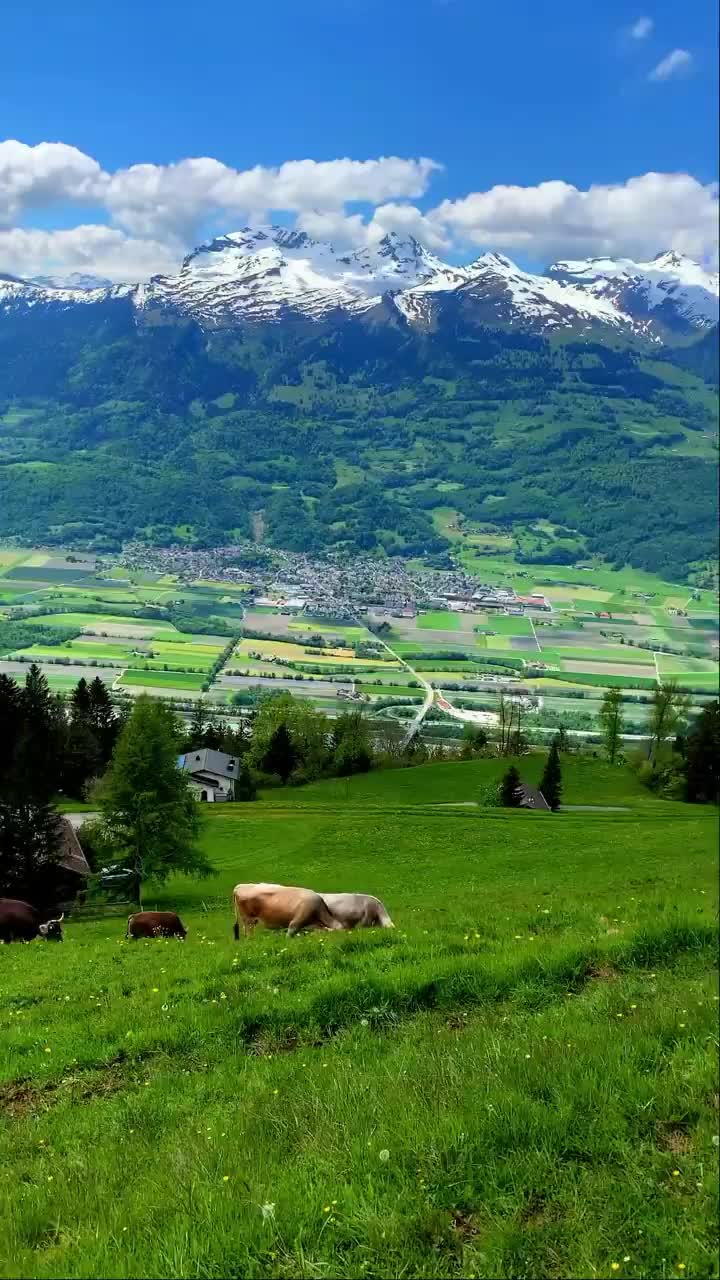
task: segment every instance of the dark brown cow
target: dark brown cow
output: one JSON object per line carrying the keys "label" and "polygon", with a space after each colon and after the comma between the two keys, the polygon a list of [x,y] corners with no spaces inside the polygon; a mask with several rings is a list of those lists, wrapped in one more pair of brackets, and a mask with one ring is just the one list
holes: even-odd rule
{"label": "dark brown cow", "polygon": [[39,936],[48,941],[63,941],[62,921],[64,917],[64,911],[60,917],[45,920],[43,914],[29,904],[21,900],[0,898],[0,942],[7,943],[18,941],[28,942]]}
{"label": "dark brown cow", "polygon": [[162,912],[144,911],[130,916],[128,920],[126,938],[133,940],[144,938],[177,937],[184,941],[187,932],[178,915],[173,912]]}
{"label": "dark brown cow", "polygon": [[236,885],[233,891],[235,914],[234,937],[239,940],[241,924],[246,937],[259,922],[269,929],[286,929],[288,938],[306,928],[330,930],[342,928],[320,895],[311,890],[299,887],[260,882]]}

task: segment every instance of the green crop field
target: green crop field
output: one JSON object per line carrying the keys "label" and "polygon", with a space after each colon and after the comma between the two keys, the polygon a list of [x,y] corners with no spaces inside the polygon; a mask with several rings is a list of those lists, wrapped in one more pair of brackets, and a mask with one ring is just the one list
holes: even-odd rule
{"label": "green crop field", "polygon": [[[566,766],[568,793],[588,803],[628,802],[631,813],[555,815],[433,808],[422,802],[473,790],[494,762],[429,766],[263,796],[255,805],[219,806],[207,815],[203,840],[217,872],[208,882],[174,880],[161,890],[147,886],[145,906],[178,909],[189,928],[187,942],[126,943],[123,917],[68,922],[62,948],[39,942],[4,949],[0,981],[0,1204],[3,1226],[1,1277],[431,1277],[710,1277],[716,1274],[717,1176],[717,814],[700,808],[643,799],[631,774],[575,759]],[[395,930],[288,938],[261,932],[236,944],[231,935],[230,891],[236,881],[264,878],[330,890],[365,888],[386,901]]]}
{"label": "green crop field", "polygon": [[461,626],[460,614],[448,611],[439,610],[437,611],[432,611],[418,615],[415,621],[419,628],[428,629],[454,631],[460,630]]}
{"label": "green crop field", "polygon": [[154,688],[188,689],[200,690],[206,678],[203,674],[188,672],[166,671],[161,669],[147,670],[129,669],[124,671],[118,682],[123,686],[144,686]]}

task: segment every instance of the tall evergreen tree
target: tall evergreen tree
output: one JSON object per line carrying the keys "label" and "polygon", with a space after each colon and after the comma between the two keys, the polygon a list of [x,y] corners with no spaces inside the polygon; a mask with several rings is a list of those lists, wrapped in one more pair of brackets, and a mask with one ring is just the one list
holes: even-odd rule
{"label": "tall evergreen tree", "polygon": [[539,788],[553,813],[558,810],[560,804],[562,789],[562,781],[560,760],[558,747],[556,739],[553,739],[543,773]]}
{"label": "tall evergreen tree", "polygon": [[0,801],[0,896],[20,899],[39,907],[55,903],[62,872],[59,865],[62,854],[60,821],[57,812],[48,803],[17,799],[13,804]]}
{"label": "tall evergreen tree", "polygon": [[599,712],[599,717],[601,724],[604,748],[608,761],[613,765],[622,746],[622,736],[624,725],[624,719],[622,707],[622,694],[620,688],[609,688],[604,695]]}
{"label": "tall evergreen tree", "polygon": [[95,677],[89,686],[89,720],[90,726],[97,740],[103,765],[107,764],[110,760],[120,732],[125,722],[125,718],[117,713],[107,686],[100,677]]}
{"label": "tall evergreen tree", "polygon": [[508,768],[501,781],[499,793],[499,802],[502,807],[520,807],[520,794],[519,790],[521,783],[520,774],[514,765]]}
{"label": "tall evergreen tree", "polygon": [[7,799],[14,793],[17,780],[17,758],[22,726],[22,703],[21,692],[16,682],[3,672],[0,676],[0,799]]}
{"label": "tall evergreen tree", "polygon": [[720,803],[720,701],[715,701],[704,708],[687,738],[685,755],[686,789],[687,799],[693,802]]}
{"label": "tall evergreen tree", "polygon": [[201,810],[189,787],[187,775],[176,766],[181,730],[171,709],[142,695],[137,701],[117,743],[112,764],[101,791],[102,837],[107,846],[115,849],[118,858],[133,868],[139,887],[146,878],[162,881],[175,872],[191,875],[206,875],[213,869],[197,843],[201,826]]}
{"label": "tall evergreen tree", "polygon": [[53,697],[47,679],[34,662],[28,670],[21,696],[22,721],[17,756],[17,773],[22,782],[23,797],[27,800],[42,802],[49,800],[59,787],[62,762],[61,755],[65,730],[65,719],[62,701]]}
{"label": "tall evergreen tree", "polygon": [[272,733],[260,765],[265,773],[279,776],[285,785],[295,766],[297,759],[297,754],[294,747],[287,726],[281,722]]}

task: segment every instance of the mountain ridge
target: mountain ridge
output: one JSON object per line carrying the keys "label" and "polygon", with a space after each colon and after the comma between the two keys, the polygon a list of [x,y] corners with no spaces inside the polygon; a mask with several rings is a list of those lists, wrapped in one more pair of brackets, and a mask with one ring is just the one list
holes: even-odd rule
{"label": "mountain ridge", "polygon": [[457,303],[469,325],[489,325],[545,334],[626,335],[657,345],[671,336],[692,335],[718,322],[718,276],[689,258],[669,250],[642,264],[627,258],[556,261],[542,275],[523,270],[504,255],[489,251],[465,266],[446,263],[412,237],[391,233],[363,248],[340,248],[293,229],[267,225],[220,235],[189,252],[176,275],[154,275],[146,283],[107,284],[90,275],[75,273],[74,287],[65,287],[55,276],[26,280],[0,276],[0,312],[45,307],[71,308],[128,299],[140,323],[183,315],[207,329],[281,323],[291,318],[313,322],[376,311],[413,328],[436,328]]}

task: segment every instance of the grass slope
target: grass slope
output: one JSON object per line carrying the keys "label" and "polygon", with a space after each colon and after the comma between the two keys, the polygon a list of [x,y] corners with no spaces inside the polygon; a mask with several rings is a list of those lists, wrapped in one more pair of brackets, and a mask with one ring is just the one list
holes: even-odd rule
{"label": "grass slope", "polygon": [[[0,980],[0,1209],[5,1226],[0,1275],[65,1276],[598,1276],[713,1275],[717,1188],[716,985],[712,970],[717,899],[715,814],[661,803],[639,815],[555,817],[399,807],[398,775],[385,775],[385,807],[369,810],[361,802],[316,809],[278,803],[223,807],[209,813],[204,839],[218,872],[208,883],[178,880],[148,894],[148,905],[179,907],[191,929],[187,943],[126,944],[123,919],[71,922],[61,951],[40,943],[5,950]],[[257,878],[379,892],[397,923],[393,932],[287,938],[263,933],[236,946],[231,939],[230,888],[236,880]],[[426,796],[431,769],[408,771]]]}

